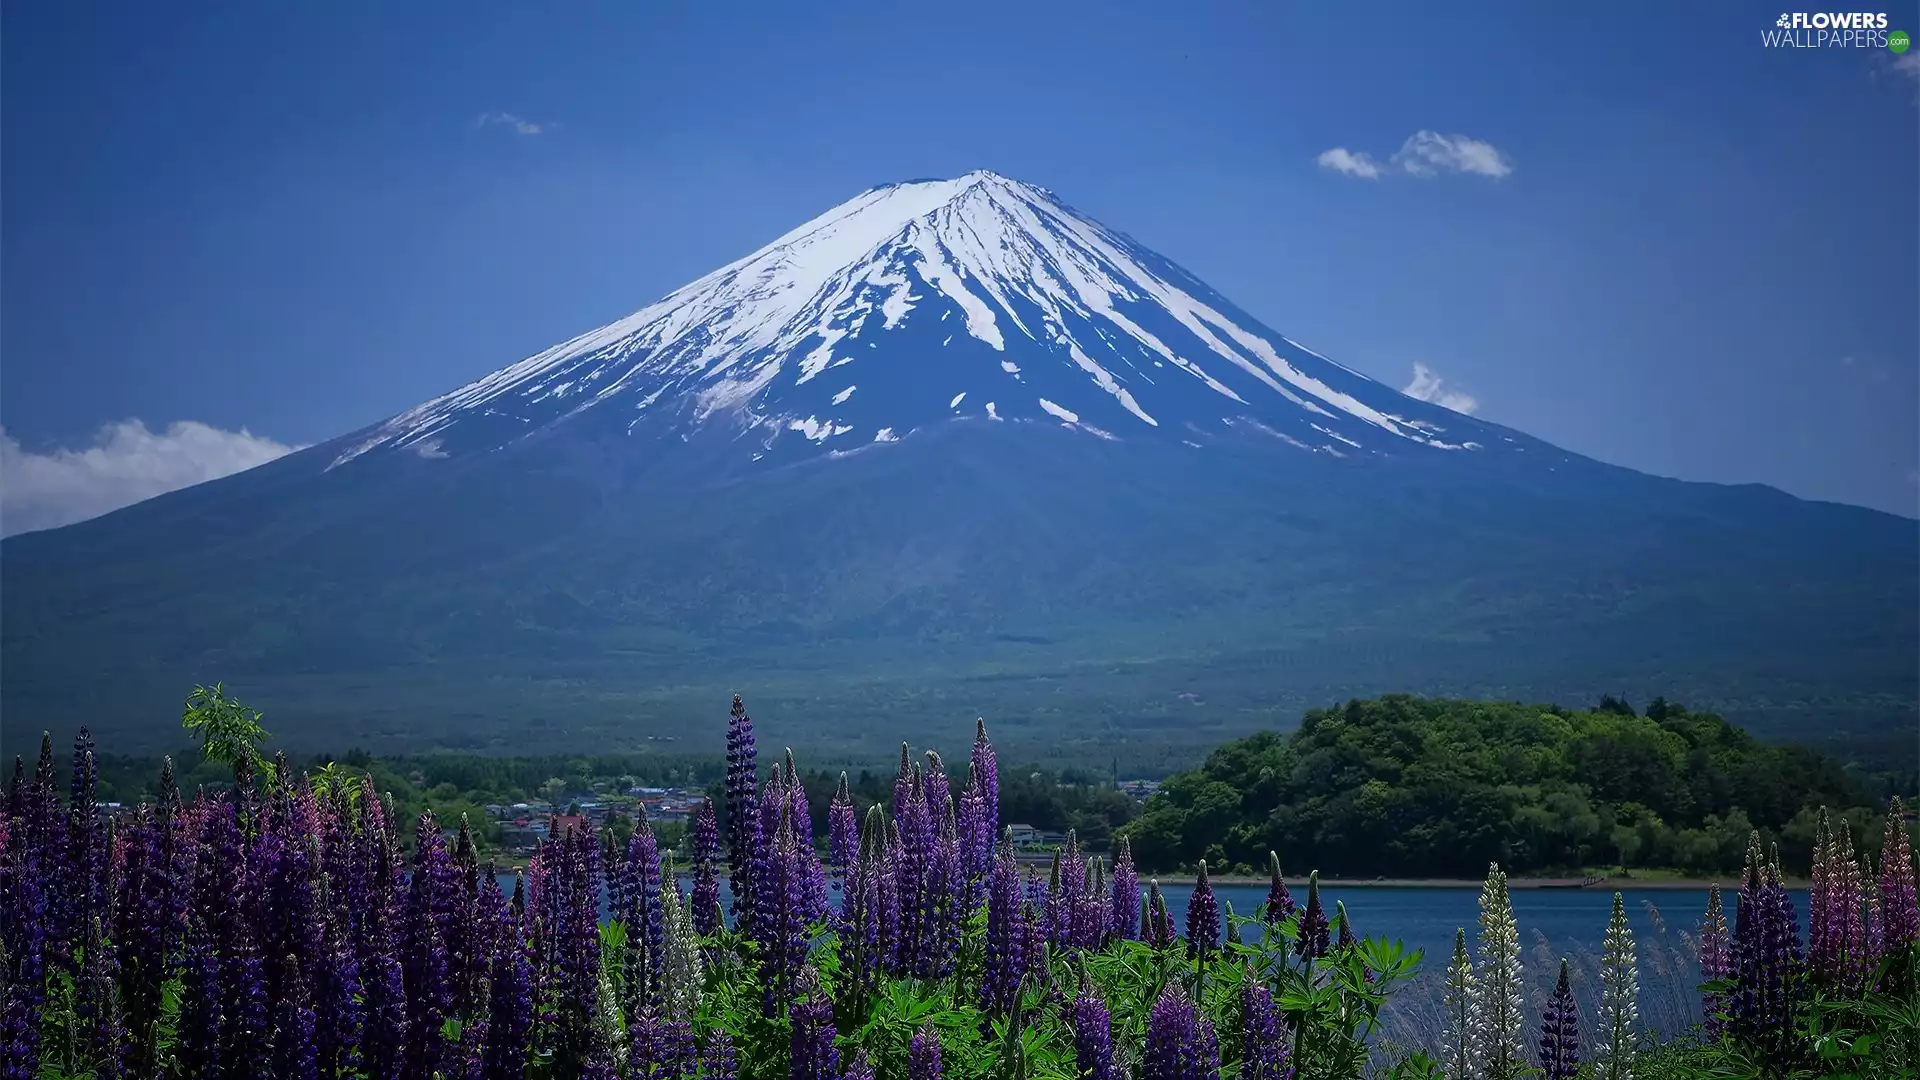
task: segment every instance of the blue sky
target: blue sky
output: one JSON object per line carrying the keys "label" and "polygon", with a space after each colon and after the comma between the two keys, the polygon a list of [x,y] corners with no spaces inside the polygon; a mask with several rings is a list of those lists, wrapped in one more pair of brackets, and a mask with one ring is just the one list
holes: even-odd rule
{"label": "blue sky", "polygon": [[[634,309],[875,183],[988,168],[1041,185],[1184,265],[1279,332],[1397,387],[1413,384],[1575,451],[1666,476],[1775,485],[1799,495],[1920,513],[1920,50],[1763,48],[1779,9],[1754,5],[1040,4],[456,5],[452,4],[11,5],[0,42],[0,409],[9,503],[30,496],[77,516],[355,429]],[[1421,130],[1459,138],[1424,158],[1401,150]],[[1888,11],[1891,25],[1920,32],[1912,3]]]}

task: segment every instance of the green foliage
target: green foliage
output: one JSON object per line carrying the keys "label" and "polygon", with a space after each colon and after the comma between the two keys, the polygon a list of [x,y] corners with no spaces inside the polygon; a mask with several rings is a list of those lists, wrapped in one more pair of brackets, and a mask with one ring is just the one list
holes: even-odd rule
{"label": "green foliage", "polygon": [[1765,745],[1719,717],[1659,700],[1644,718],[1617,700],[1588,713],[1545,706],[1391,696],[1309,711],[1291,736],[1266,731],[1215,749],[1200,769],[1173,776],[1127,831],[1142,869],[1165,869],[1207,860],[1259,864],[1272,849],[1290,866],[1315,866],[1327,874],[1472,878],[1491,861],[1518,872],[1576,872],[1589,867],[1670,867],[1701,874],[1738,870],[1749,831],[1759,827],[1794,865],[1808,865],[1817,805],[1845,808],[1858,817],[1856,831],[1864,834],[1874,798],[1835,761],[1809,749]]}
{"label": "green foliage", "polygon": [[223,763],[232,769],[238,779],[249,772],[271,778],[274,766],[262,756],[259,748],[268,735],[261,723],[262,716],[226,694],[223,684],[217,683],[211,688],[197,685],[185,701],[182,725],[189,733],[201,741],[203,759]]}

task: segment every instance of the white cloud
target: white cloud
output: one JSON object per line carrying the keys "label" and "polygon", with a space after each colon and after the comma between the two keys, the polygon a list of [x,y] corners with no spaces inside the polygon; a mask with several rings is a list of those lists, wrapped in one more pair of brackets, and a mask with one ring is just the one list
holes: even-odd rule
{"label": "white cloud", "polygon": [[1499,150],[1489,143],[1462,135],[1443,135],[1430,130],[1421,130],[1408,138],[1391,160],[1411,175],[1429,177],[1441,172],[1463,172],[1497,178],[1505,177],[1512,172],[1512,167]]}
{"label": "white cloud", "polygon": [[10,535],[77,522],[168,492],[252,468],[299,449],[241,430],[233,433],[195,421],[174,422],[163,432],[150,431],[142,420],[130,419],[101,428],[87,449],[56,448],[44,452],[28,451],[0,426],[0,535]]}
{"label": "white cloud", "polygon": [[475,127],[484,127],[495,124],[508,127],[520,135],[539,135],[556,126],[555,124],[529,121],[510,112],[482,113],[475,121]]}
{"label": "white cloud", "polygon": [[1920,51],[1910,51],[1896,57],[1892,62],[1894,70],[1920,83]]}
{"label": "white cloud", "polygon": [[1322,168],[1363,179],[1377,179],[1391,168],[1419,178],[1430,178],[1441,173],[1467,173],[1498,179],[1513,173],[1512,165],[1505,155],[1490,143],[1460,135],[1447,135],[1424,129],[1408,137],[1384,166],[1368,153],[1337,147],[1324,151],[1315,159]]}
{"label": "white cloud", "polygon": [[1364,152],[1356,153],[1340,146],[1323,152],[1315,159],[1321,167],[1347,175],[1364,179],[1376,179],[1381,173],[1380,165]]}
{"label": "white cloud", "polygon": [[1463,414],[1472,415],[1478,408],[1478,401],[1469,394],[1445,387],[1444,379],[1423,364],[1415,363],[1413,367],[1413,378],[1401,391],[1410,397],[1435,404]]}

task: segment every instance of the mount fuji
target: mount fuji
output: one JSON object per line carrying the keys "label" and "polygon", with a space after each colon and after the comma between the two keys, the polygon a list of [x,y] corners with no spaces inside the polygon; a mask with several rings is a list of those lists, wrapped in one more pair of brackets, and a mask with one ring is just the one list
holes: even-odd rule
{"label": "mount fuji", "polygon": [[743,688],[787,741],[867,754],[903,708],[956,730],[984,712],[1008,746],[1120,755],[1144,767],[1344,696],[1397,690],[1587,701],[1605,692],[1684,699],[1777,732],[1812,724],[1837,737],[1912,728],[1920,689],[1920,529],[1908,519],[1746,487],[1683,483],[1616,468],[1393,390],[1272,331],[1170,261],[1031,184],[981,172],[875,187],[638,311],[369,427],[260,467],[68,527],[0,542],[6,609],[0,689],[7,740],[78,715],[125,745],[165,746],[179,694],[194,682],[229,681],[296,746],[629,748],[680,735],[686,717]]}

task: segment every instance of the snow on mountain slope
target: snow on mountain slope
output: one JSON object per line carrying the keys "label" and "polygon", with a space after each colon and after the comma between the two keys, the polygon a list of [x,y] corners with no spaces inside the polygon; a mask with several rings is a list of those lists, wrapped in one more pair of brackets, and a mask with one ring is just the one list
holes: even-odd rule
{"label": "snow on mountain slope", "polygon": [[1234,429],[1264,433],[1307,451],[1340,456],[1408,450],[1474,451],[1519,446],[1503,430],[1396,392],[1266,329],[1173,263],[1071,209],[1048,191],[981,170],[952,180],[917,181],[874,188],[622,320],[589,332],[394,417],[352,439],[330,468],[381,448],[436,458],[500,448],[532,432],[588,414],[618,418],[630,435],[678,433],[725,423],[753,458],[899,441],[933,424],[972,419],[1057,423],[1099,438],[1195,441]]}

